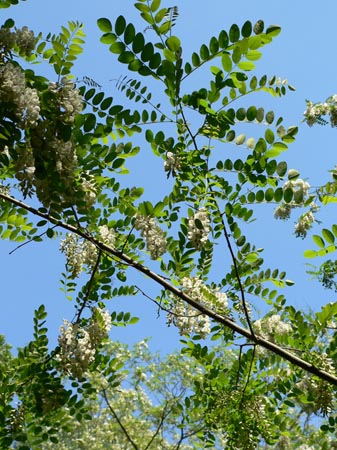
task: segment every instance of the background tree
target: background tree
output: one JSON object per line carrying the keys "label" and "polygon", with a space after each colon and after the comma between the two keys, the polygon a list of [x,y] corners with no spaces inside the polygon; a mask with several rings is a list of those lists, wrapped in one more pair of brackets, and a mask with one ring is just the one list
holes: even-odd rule
{"label": "background tree", "polygon": [[[288,305],[277,289],[294,284],[281,269],[265,267],[261,247],[250,242],[249,225],[261,203],[276,203],[275,218],[287,219],[295,209],[306,208],[295,226],[296,236],[305,237],[314,222],[318,207],[309,183],[279,158],[298,133],[297,127],[283,125],[283,119],[259,105],[245,105],[247,95],[265,92],[279,98],[294,88],[275,76],[252,76],[263,49],[281,32],[278,26],[265,27],[263,21],[233,24],[228,31],[223,30],[187,57],[173,28],[180,15],[177,7],[162,7],[159,0],[135,2],[135,6],[151,35],[143,33],[144,23],[136,26],[121,15],[116,20],[98,19],[102,41],[131,74],[118,81],[118,87],[126,96],[125,105],[118,105],[102,91],[94,80],[71,78],[74,63],[84,44],[83,25],[71,21],[58,35],[36,36],[26,27],[18,30],[9,18],[1,28],[0,95],[1,237],[21,244],[58,238],[67,263],[60,283],[69,298],[73,298],[75,313],[72,321],[64,320],[56,349],[48,346],[45,306],[35,311],[33,340],[4,364],[0,412],[0,437],[3,448],[40,448],[48,442],[55,444],[68,433],[76,433],[80,422],[92,419],[95,424],[98,401],[103,398],[107,405],[99,411],[112,428],[112,436],[127,448],[148,448],[152,445],[184,446],[185,429],[188,445],[250,449],[269,446],[289,448],[322,439],[322,433],[301,423],[312,416],[325,436],[320,445],[331,448],[335,425],[335,329],[336,303],[327,303],[319,313],[307,314]],[[131,325],[138,320],[125,311],[117,313],[109,303],[112,297],[138,295],[154,301],[182,336],[183,361],[200,368],[200,376],[188,378],[177,361],[168,375],[180,381],[178,391],[166,390],[159,406],[145,403],[163,389],[159,382],[140,405],[136,386],[123,392],[123,359],[104,349],[112,326]],[[145,196],[142,187],[133,186],[132,177],[127,178],[130,157],[144,161],[140,148],[151,147],[165,185],[165,196]],[[53,81],[35,73],[31,62],[47,61],[56,74]],[[132,417],[117,409],[116,401],[127,402],[130,393],[136,413]],[[314,240],[322,248],[334,242],[334,228]],[[154,282],[154,288],[145,288],[135,280],[137,271]],[[254,310],[256,296],[266,302],[266,314],[258,315]],[[138,442],[141,419],[147,422],[146,443]],[[207,72],[210,83],[201,87],[195,73]],[[235,145],[235,153],[224,156],[217,150]],[[180,436],[172,436],[171,429],[178,423]],[[289,442],[289,436],[299,436],[296,442]],[[134,436],[129,429],[132,424],[137,428]],[[134,360],[130,353],[126,368]]]}

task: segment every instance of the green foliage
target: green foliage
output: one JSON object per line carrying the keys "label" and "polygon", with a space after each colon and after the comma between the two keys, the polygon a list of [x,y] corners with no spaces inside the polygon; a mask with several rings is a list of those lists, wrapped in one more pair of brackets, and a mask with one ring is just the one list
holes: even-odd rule
{"label": "green foliage", "polygon": [[[41,306],[34,314],[33,340],[14,357],[1,340],[0,441],[3,448],[99,448],[128,446],[152,448],[227,448],[231,449],[280,448],[293,430],[293,447],[316,442],[327,449],[335,432],[336,336],[330,323],[336,321],[336,304],[327,304],[316,314],[305,314],[287,303],[280,289],[294,285],[282,269],[270,269],[264,259],[263,249],[251,241],[249,224],[258,217],[260,204],[277,204],[276,215],[285,220],[294,208],[310,208],[301,217],[294,232],[304,238],[313,223],[316,198],[324,205],[335,202],[336,172],[332,171],[333,181],[309,195],[309,185],[280,156],[296,138],[298,126],[284,126],[282,117],[258,104],[261,94],[281,97],[294,88],[275,76],[255,75],[255,65],[280,31],[278,26],[265,27],[263,21],[235,24],[213,36],[189,55],[183,53],[184,41],[173,32],[179,16],[178,7],[162,7],[160,0],[141,0],[134,3],[142,23],[133,24],[124,17],[97,19],[103,45],[108,45],[109,53],[128,73],[116,80],[116,88],[125,95],[125,104],[117,104],[95,80],[75,78],[71,72],[84,44],[83,25],[72,21],[57,34],[29,38],[31,49],[24,52],[11,33],[15,23],[9,19],[4,26],[12,44],[0,54],[1,76],[16,78],[21,89],[0,92],[0,193],[0,236],[21,243],[60,237],[67,268],[61,277],[61,289],[76,308],[73,322],[64,321],[56,349],[49,350],[45,306]],[[169,355],[164,362],[140,347],[132,352],[108,340],[109,327],[134,325],[139,320],[123,310],[118,312],[112,298],[136,296],[152,300],[182,336],[182,355]],[[133,183],[131,168],[153,165],[160,180],[160,189],[148,192]],[[306,257],[321,256],[335,250],[337,226],[312,236],[318,250],[306,251]],[[317,273],[325,287],[334,287],[335,264],[328,260]],[[158,290],[153,296],[135,282],[133,269],[153,280]],[[36,58],[53,68],[57,81],[49,80],[34,72]],[[209,77],[202,87],[197,72]],[[21,197],[32,198],[32,206],[21,202]],[[307,426],[312,416],[316,426]]]}
{"label": "green foliage", "polygon": [[[56,35],[48,34],[44,41],[43,39],[36,48],[36,53],[49,62],[49,63],[54,69],[57,75],[62,76],[69,75],[76,60],[83,50],[84,39],[85,35],[83,31],[83,25],[78,22],[68,22],[68,28],[62,25],[62,31]],[[50,48],[47,44],[51,44]]]}
{"label": "green foliage", "polygon": [[6,8],[10,8],[8,7],[19,4],[20,1],[27,1],[25,0],[1,0],[0,3],[0,9]]}

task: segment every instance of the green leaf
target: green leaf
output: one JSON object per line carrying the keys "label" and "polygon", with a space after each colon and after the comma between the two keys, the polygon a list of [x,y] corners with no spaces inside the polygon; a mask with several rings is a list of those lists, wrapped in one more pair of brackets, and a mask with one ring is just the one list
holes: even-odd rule
{"label": "green leaf", "polygon": [[255,68],[255,64],[253,62],[249,61],[240,61],[238,64],[238,68],[245,71],[250,71],[254,69]]}
{"label": "green leaf", "polygon": [[135,35],[135,28],[133,24],[131,23],[129,23],[126,27],[125,31],[124,32],[124,40],[125,44],[129,45],[132,41],[133,42]]}
{"label": "green leaf", "polygon": [[252,33],[253,29],[252,24],[250,21],[246,21],[242,27],[241,32],[242,36],[245,38],[249,37]]}
{"label": "green leaf", "polygon": [[143,49],[145,45],[145,41],[144,37],[142,33],[137,33],[133,40],[132,46],[132,50],[136,53],[140,53]]}
{"label": "green leaf", "polygon": [[275,137],[275,136],[272,130],[268,128],[265,133],[265,138],[268,144],[273,144]]}
{"label": "green leaf", "polygon": [[230,28],[229,33],[229,38],[232,43],[233,43],[237,42],[240,38],[240,30],[237,24],[233,24]]}
{"label": "green leaf", "polygon": [[174,52],[180,51],[179,50],[181,46],[181,43],[178,37],[174,36],[170,36],[166,41],[166,44],[169,49],[170,50]]}
{"label": "green leaf", "polygon": [[326,241],[330,244],[333,244],[335,240],[335,238],[333,234],[330,230],[326,229],[323,229],[322,231],[322,235],[325,240]]}
{"label": "green leaf", "polygon": [[124,33],[124,32],[126,28],[126,22],[125,18],[121,15],[116,19],[115,26],[115,33],[119,36]]}
{"label": "green leaf", "polygon": [[312,239],[317,246],[321,248],[324,248],[325,246],[324,240],[318,235],[314,235],[313,234]]}
{"label": "green leaf", "polygon": [[210,41],[209,48],[212,54],[216,54],[219,50],[219,44],[218,40],[214,37],[212,37]]}
{"label": "green leaf", "polygon": [[247,113],[247,120],[250,121],[254,121],[256,118],[257,114],[257,110],[255,106],[252,106],[248,108]]}
{"label": "green leaf", "polygon": [[251,61],[255,61],[260,59],[262,55],[263,54],[259,51],[255,50],[249,50],[245,55],[246,58]]}
{"label": "green leaf", "polygon": [[112,31],[112,25],[109,19],[103,18],[101,18],[97,20],[97,23],[100,30],[106,33],[108,33]]}
{"label": "green leaf", "polygon": [[200,52],[199,52],[201,57],[203,60],[207,60],[209,57],[210,56],[208,47],[204,44],[200,47]]}
{"label": "green leaf", "polygon": [[161,0],[152,0],[151,9],[152,13],[153,12],[157,11],[161,4]]}
{"label": "green leaf", "polygon": [[224,53],[222,57],[222,65],[225,72],[231,72],[232,68],[232,60],[229,54],[225,53]]}
{"label": "green leaf", "polygon": [[273,158],[278,156],[281,153],[288,149],[287,145],[280,142],[275,142],[277,143],[274,143],[272,148],[266,151],[265,156],[269,158]]}
{"label": "green leaf", "polygon": [[274,120],[274,112],[272,111],[270,111],[266,113],[265,118],[265,119],[268,124],[272,124],[272,123]]}
{"label": "green leaf", "polygon": [[200,58],[198,54],[194,52],[192,55],[192,62],[193,66],[198,67],[200,64],[201,63]]}

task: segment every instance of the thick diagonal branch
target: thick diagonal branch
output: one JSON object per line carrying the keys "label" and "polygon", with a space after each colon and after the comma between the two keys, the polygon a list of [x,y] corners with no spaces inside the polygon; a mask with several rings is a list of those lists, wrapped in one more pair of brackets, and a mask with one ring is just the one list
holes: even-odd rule
{"label": "thick diagonal branch", "polygon": [[92,237],[84,231],[57,219],[5,194],[0,193],[0,198],[30,212],[35,215],[45,219],[51,223],[76,234],[81,237],[92,242],[103,251],[113,256],[131,267],[147,276],[158,284],[184,301],[197,310],[242,336],[247,338],[251,342],[261,346],[300,368],[328,382],[333,385],[337,386],[337,377],[327,372],[300,358],[279,346],[261,337],[252,334],[249,330],[242,327],[230,319],[215,312],[203,305],[174,286],[161,276],[124,254]]}

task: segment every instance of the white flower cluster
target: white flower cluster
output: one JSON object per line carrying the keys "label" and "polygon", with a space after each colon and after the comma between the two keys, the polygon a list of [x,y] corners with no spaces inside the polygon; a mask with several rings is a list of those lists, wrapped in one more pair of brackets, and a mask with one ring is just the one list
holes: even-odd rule
{"label": "white flower cluster", "polygon": [[85,205],[88,209],[89,208],[94,205],[95,202],[97,197],[98,192],[96,183],[93,175],[86,172],[86,173],[81,175],[80,179],[81,185],[81,189],[84,194],[84,197]]}
{"label": "white flower cluster", "polygon": [[292,331],[292,326],[282,321],[279,315],[276,314],[260,320],[256,320],[253,324],[253,328],[255,333],[259,336],[272,342],[276,341],[275,340],[275,335],[289,335]]}
{"label": "white flower cluster", "polygon": [[48,88],[50,92],[54,93],[58,107],[60,108],[60,117],[64,122],[73,124],[76,116],[83,110],[82,98],[79,92],[75,87],[74,83],[66,77],[63,77],[60,83],[55,83],[53,82],[49,84]]}
{"label": "white flower cluster", "polygon": [[66,264],[67,270],[71,272],[71,277],[74,278],[78,277],[81,273],[84,265],[88,266],[89,268],[93,268],[96,263],[97,259],[97,250],[95,246],[92,242],[85,240],[80,241],[77,235],[71,233],[67,233],[66,237],[61,243],[60,248],[61,252],[66,255]]}
{"label": "white flower cluster", "polygon": [[10,194],[10,186],[8,185],[4,185],[0,183],[0,193],[4,195],[9,196]]}
{"label": "white flower cluster", "polygon": [[89,366],[94,360],[97,348],[108,335],[111,328],[111,317],[108,311],[95,308],[89,324],[86,328],[81,327],[77,324],[73,324],[65,320],[60,328],[60,334],[58,340],[60,349],[56,359],[60,365],[60,369],[65,373],[77,378],[84,376]]}
{"label": "white flower cluster", "polygon": [[289,204],[282,204],[277,207],[274,212],[274,216],[276,219],[285,220],[289,219],[291,214],[292,206]]}
{"label": "white flower cluster", "polygon": [[305,120],[309,126],[313,126],[316,123],[327,123],[322,120],[322,116],[326,115],[330,116],[330,122],[332,127],[337,126],[337,95],[335,94],[327,99],[325,103],[317,103],[315,104],[307,100],[307,107],[304,113]]}
{"label": "white flower cluster", "polygon": [[[310,398],[311,402],[300,403],[302,408],[307,414],[314,414],[321,412],[326,415],[332,411],[334,395],[331,385],[323,380],[317,380],[310,376],[304,376],[302,380],[297,383],[297,388],[304,392],[306,396]],[[320,355],[320,361],[316,365],[328,373],[335,374],[335,369],[332,360],[326,356],[326,354]]]}
{"label": "white flower cluster", "polygon": [[284,191],[289,188],[293,190],[294,194],[299,193],[304,197],[307,196],[308,192],[310,188],[310,184],[300,178],[293,179],[291,179],[284,183],[283,187],[283,191]]}
{"label": "white flower cluster", "polygon": [[12,32],[10,28],[4,27],[0,27],[0,59],[4,60],[4,57],[10,53],[12,49],[16,46],[18,47],[18,51],[21,56],[30,56],[35,47],[36,39],[33,32],[25,26],[21,29],[16,29]]}
{"label": "white flower cluster", "polygon": [[[299,174],[296,170],[292,169],[288,171],[288,181],[285,182],[283,186],[283,191],[290,188],[294,194],[294,200],[289,203],[280,204],[274,211],[274,216],[276,219],[285,220],[289,219],[292,209],[299,206],[304,203],[305,200],[308,195],[310,187],[309,183],[298,177]],[[311,202],[310,210],[303,214],[301,216],[295,226],[295,233],[296,237],[306,237],[308,231],[312,226],[315,220],[314,214],[318,209],[317,205]]]}
{"label": "white flower cluster", "polygon": [[113,228],[109,228],[107,225],[103,225],[98,227],[100,237],[103,243],[113,248],[115,247],[115,236],[116,238],[115,232]]}
{"label": "white flower cluster", "polygon": [[166,156],[166,160],[164,163],[164,170],[170,174],[171,173],[175,176],[176,173],[180,168],[181,167],[180,160],[175,154],[171,152],[167,152]]}
{"label": "white flower cluster", "polygon": [[8,62],[0,67],[0,102],[6,103],[9,114],[12,110],[18,120],[19,125],[23,129],[36,126],[40,113],[40,101],[36,90],[31,88],[26,87],[25,78],[24,74],[19,67],[14,65],[10,62]]}
{"label": "white flower cluster", "polygon": [[[75,186],[75,171],[77,168],[77,159],[75,143],[71,140],[65,141],[56,137],[53,133],[53,129],[49,127],[49,123],[47,121],[39,123],[37,127],[31,131],[30,139],[23,145],[18,145],[17,148],[18,157],[15,162],[16,177],[25,187],[28,192],[35,188],[39,199],[45,207],[49,207],[53,197],[56,195],[68,202],[73,202]],[[59,184],[62,184],[62,192],[55,192],[55,177],[49,177],[48,175],[53,169],[56,173],[58,178]],[[41,161],[45,161],[48,172],[46,172],[45,165],[41,165]],[[80,182],[81,188],[84,183],[81,177]],[[87,194],[84,190],[86,204],[87,202]],[[90,202],[87,206],[91,206],[92,200]],[[40,173],[41,167],[44,172]]]}
{"label": "white flower cluster", "polygon": [[308,230],[312,227],[312,226],[315,220],[313,213],[311,211],[305,212],[307,213],[302,214],[295,226],[295,233],[296,237],[301,237],[303,240],[307,235]]}
{"label": "white flower cluster", "polygon": [[166,244],[167,244],[164,232],[160,228],[156,223],[154,218],[149,216],[137,215],[135,219],[135,229],[140,230],[142,237],[146,239],[147,250],[150,254],[151,259],[156,260],[166,252]]}
{"label": "white flower cluster", "polygon": [[19,52],[21,56],[22,55],[30,56],[31,52],[34,50],[36,41],[33,31],[29,30],[27,26],[25,26],[21,29],[16,29],[15,33],[16,35],[16,44],[19,48]]}
{"label": "white flower cluster", "polygon": [[[172,323],[179,328],[181,335],[189,335],[192,333],[199,334],[203,339],[210,333],[211,327],[210,318],[207,316],[200,313],[190,305],[178,298],[172,295],[169,296],[173,301],[173,306],[167,316],[167,322],[169,326]],[[181,282],[183,292],[199,303],[215,311],[220,310],[222,311],[228,308],[228,300],[226,294],[218,291],[213,291],[206,287],[198,277],[184,277]]]}
{"label": "white flower cluster", "polygon": [[191,217],[189,218],[188,223],[188,238],[192,244],[197,250],[201,250],[202,248],[208,240],[208,236],[210,231],[210,221],[209,216],[206,209],[203,208],[198,211]]}

